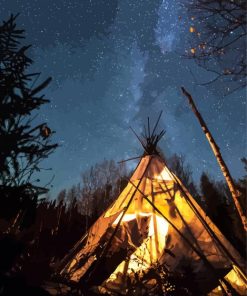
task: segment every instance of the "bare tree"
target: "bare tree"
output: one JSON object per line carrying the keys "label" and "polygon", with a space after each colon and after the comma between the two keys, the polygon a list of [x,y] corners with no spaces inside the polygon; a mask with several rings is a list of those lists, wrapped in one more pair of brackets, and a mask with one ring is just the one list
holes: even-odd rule
{"label": "bare tree", "polygon": [[238,212],[242,222],[244,230],[247,231],[247,218],[245,214],[242,206],[239,199],[241,195],[241,193],[237,188],[228,168],[222,156],[220,149],[216,143],[204,120],[202,116],[198,110],[191,95],[186,91],[184,87],[181,88],[183,93],[187,98],[190,105],[208,141],[214,155],[219,165],[231,193],[236,209]]}
{"label": "bare tree", "polygon": [[66,189],[61,190],[58,194],[57,197],[57,199],[56,197],[58,203],[64,203],[66,199],[67,193]]}
{"label": "bare tree", "polygon": [[125,180],[127,175],[126,168],[124,164],[118,165],[112,160],[105,160],[101,163],[97,164],[93,166],[88,170],[81,174],[82,179],[81,204],[82,212],[87,216],[91,216],[97,210],[97,214],[101,214],[98,212],[102,212],[122,190],[126,182]]}
{"label": "bare tree", "polygon": [[246,86],[246,20],[247,4],[246,0],[190,0],[187,7],[190,17],[190,31],[191,35],[190,42],[190,47],[188,50],[188,56],[194,59],[198,65],[209,71],[213,72],[216,76],[211,80],[204,83],[207,84],[223,79],[228,82],[227,89],[228,93]]}
{"label": "bare tree", "polygon": [[66,196],[66,201],[65,199],[68,209],[72,208],[75,204],[80,199],[81,193],[81,189],[80,184],[76,184],[78,185],[74,185],[67,191]]}
{"label": "bare tree", "polygon": [[201,203],[201,201],[195,185],[193,181],[192,174],[192,169],[190,165],[188,164],[186,164],[185,157],[184,155],[178,156],[180,155],[175,154],[167,160],[170,168],[179,178],[190,192],[197,201]]}

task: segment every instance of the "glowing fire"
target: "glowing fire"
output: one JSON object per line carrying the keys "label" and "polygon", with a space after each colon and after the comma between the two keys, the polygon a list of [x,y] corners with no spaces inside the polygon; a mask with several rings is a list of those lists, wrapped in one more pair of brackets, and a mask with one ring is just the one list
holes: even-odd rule
{"label": "glowing fire", "polygon": [[[138,216],[150,218],[148,228],[148,233],[147,237],[143,242],[130,257],[128,261],[123,261],[109,277],[108,281],[116,280],[120,274],[124,274],[125,273],[129,274],[133,273],[133,269],[136,272],[140,271],[144,271],[150,267],[152,263],[154,263],[159,259],[162,254],[165,247],[166,241],[166,236],[168,232],[168,227],[169,225],[165,219],[159,216],[154,213],[149,214],[145,213],[139,213],[135,214],[125,214],[122,220],[122,222],[130,221],[135,219],[138,220]],[[113,224],[118,224],[120,217],[118,217]]]}
{"label": "glowing fire", "polygon": [[164,167],[163,169],[158,175],[154,175],[154,177],[153,178],[160,181],[172,181],[173,179],[171,178],[171,174],[167,168],[168,167]]}

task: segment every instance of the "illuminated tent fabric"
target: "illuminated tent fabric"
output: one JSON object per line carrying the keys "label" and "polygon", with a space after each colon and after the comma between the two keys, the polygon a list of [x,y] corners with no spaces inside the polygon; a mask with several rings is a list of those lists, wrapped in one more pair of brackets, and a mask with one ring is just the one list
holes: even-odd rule
{"label": "illuminated tent fabric", "polygon": [[[103,214],[90,229],[86,238],[80,241],[70,254],[64,259],[60,274],[68,280],[73,282],[100,285],[120,292],[125,284],[126,276],[138,271],[145,272],[155,263],[164,264],[169,271],[177,271],[181,270],[185,261],[189,263],[194,272],[199,291],[209,292],[219,284],[218,279],[225,277],[241,295],[245,295],[245,288],[244,263],[237,252],[192,197],[182,183],[168,168],[160,156],[156,155],[146,155],[141,160],[128,184],[116,200]],[[212,291],[210,295],[221,295],[221,286]]]}

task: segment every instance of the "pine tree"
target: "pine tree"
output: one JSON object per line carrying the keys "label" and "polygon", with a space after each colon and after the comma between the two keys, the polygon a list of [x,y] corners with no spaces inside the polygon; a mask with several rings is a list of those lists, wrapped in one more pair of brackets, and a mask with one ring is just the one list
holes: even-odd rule
{"label": "pine tree", "polygon": [[[16,16],[11,15],[9,19],[0,26],[0,187],[1,197],[10,199],[14,194],[17,204],[14,206],[18,207],[18,200],[23,199],[22,194],[36,196],[48,190],[46,188],[34,185],[31,179],[33,174],[40,171],[39,165],[41,161],[49,156],[58,145],[51,143],[51,136],[53,133],[45,122],[38,125],[34,124],[34,112],[38,110],[42,105],[50,102],[39,93],[47,86],[51,79],[50,77],[36,87],[35,85],[40,73],[28,73],[29,68],[33,62],[26,54],[30,46],[23,46],[20,40],[24,39],[24,30],[21,30],[16,27]],[[19,198],[15,197],[18,192]]]}

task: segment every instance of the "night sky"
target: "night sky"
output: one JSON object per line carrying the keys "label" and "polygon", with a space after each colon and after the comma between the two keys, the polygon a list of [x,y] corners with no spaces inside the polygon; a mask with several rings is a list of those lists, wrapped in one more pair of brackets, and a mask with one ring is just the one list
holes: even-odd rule
{"label": "night sky", "polygon": [[219,180],[223,178],[211,150],[197,121],[180,89],[182,85],[193,95],[197,105],[221,149],[224,158],[234,178],[241,177],[244,173],[243,166],[240,160],[246,153],[246,95],[243,89],[224,97],[227,84],[220,83],[208,86],[199,85],[215,76],[198,67],[193,60],[188,60],[183,57],[188,49],[191,21],[182,4],[177,0],[152,1],[148,0],[38,0],[0,0],[0,20],[6,20],[10,14],[20,13],[17,20],[18,26],[27,30],[25,43],[33,45],[29,55],[35,62],[31,70],[41,72],[40,82],[49,76],[53,76],[53,81],[45,91],[46,97],[52,101],[40,110],[39,121],[45,121],[56,133],[53,139],[61,145],[50,158],[42,163],[42,167],[52,168],[52,172],[43,172],[40,176],[44,184],[54,175],[52,194],[79,182],[81,172],[104,159],[112,159],[116,161],[140,155],[142,151],[139,143],[129,129],[130,125],[140,133],[149,115],[153,123],[162,109],[163,111],[160,127],[166,129],[166,134],[160,145],[166,156],[170,156],[174,153],[184,156],[193,169],[193,177],[197,183],[202,171],[206,171],[214,178]]}

